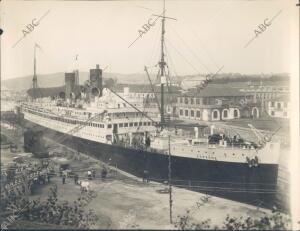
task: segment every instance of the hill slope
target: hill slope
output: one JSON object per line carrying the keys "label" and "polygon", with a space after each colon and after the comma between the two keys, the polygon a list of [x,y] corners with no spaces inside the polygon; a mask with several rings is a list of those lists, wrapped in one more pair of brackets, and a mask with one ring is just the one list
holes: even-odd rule
{"label": "hill slope", "polygon": [[[281,85],[288,85],[289,77],[287,73],[259,76],[261,75],[244,75],[237,73],[221,73],[213,77],[213,82],[217,84],[236,84],[240,83],[244,86],[246,82],[258,82],[262,81],[263,85],[274,85],[272,84]],[[103,75],[104,79],[113,79],[117,80],[117,83],[132,84],[149,84],[148,77],[147,79],[146,73],[130,74],[108,73],[104,72]],[[58,87],[64,85],[64,74],[62,71],[57,73],[38,75],[38,85],[40,88],[53,87]],[[32,76],[33,75],[29,76],[14,78],[1,81],[1,84],[7,88],[13,90],[26,90],[32,87]],[[177,76],[171,77],[172,84],[173,83],[189,82],[191,80],[193,84],[199,84],[203,80],[203,76],[193,75],[186,75],[184,76]],[[89,78],[89,72],[79,72],[79,83],[82,84]],[[156,78],[156,75],[151,75],[151,79],[153,83]]]}

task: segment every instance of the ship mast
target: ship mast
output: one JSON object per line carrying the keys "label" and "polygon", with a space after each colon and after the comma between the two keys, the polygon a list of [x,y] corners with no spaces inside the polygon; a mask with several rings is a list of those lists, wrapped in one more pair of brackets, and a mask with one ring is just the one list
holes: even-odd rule
{"label": "ship mast", "polygon": [[163,8],[162,25],[161,44],[161,58],[159,63],[160,71],[161,89],[161,111],[160,109],[161,115],[161,119],[160,124],[161,122],[161,128],[163,128],[165,124],[164,111],[164,85],[166,82],[165,71],[165,67],[166,63],[164,59],[164,44],[165,26],[165,0],[163,2]]}
{"label": "ship mast", "polygon": [[159,64],[158,62],[160,69],[160,73],[159,73],[161,84],[161,100],[160,113],[161,115],[160,126],[162,130],[165,125],[164,108],[164,86],[167,82],[165,67],[167,65],[165,61],[164,45],[165,35],[165,20],[168,19],[177,20],[177,19],[165,16],[165,0],[163,2],[163,11],[162,15],[154,15],[162,18],[162,24],[161,43],[161,56]]}

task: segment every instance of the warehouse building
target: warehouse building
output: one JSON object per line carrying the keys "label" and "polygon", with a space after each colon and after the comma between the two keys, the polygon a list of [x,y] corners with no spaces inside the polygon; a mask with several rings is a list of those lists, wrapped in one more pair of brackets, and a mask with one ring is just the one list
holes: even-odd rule
{"label": "warehouse building", "polygon": [[176,117],[180,119],[190,120],[211,121],[229,120],[233,119],[244,118],[259,118],[260,114],[260,104],[252,93],[243,92],[233,88],[208,87],[199,91],[191,91],[183,95],[178,96],[176,103],[167,107],[167,113],[171,114],[172,117]]}

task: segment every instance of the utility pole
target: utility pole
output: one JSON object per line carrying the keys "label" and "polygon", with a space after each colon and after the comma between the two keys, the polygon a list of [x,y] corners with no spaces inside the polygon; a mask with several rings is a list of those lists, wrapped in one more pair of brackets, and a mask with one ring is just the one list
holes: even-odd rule
{"label": "utility pole", "polygon": [[169,152],[169,156],[168,161],[169,159],[168,171],[168,175],[169,181],[168,179],[169,185],[169,202],[170,218],[170,222],[172,225],[172,201],[173,203],[172,198],[172,192],[171,175],[171,152],[170,139],[170,135],[168,136]]}

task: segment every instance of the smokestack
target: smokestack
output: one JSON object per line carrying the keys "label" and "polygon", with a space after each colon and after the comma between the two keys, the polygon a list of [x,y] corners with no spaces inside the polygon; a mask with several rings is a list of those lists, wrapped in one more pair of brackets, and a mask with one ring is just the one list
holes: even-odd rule
{"label": "smokestack", "polygon": [[75,71],[74,69],[75,77],[75,85],[78,86],[79,86],[79,72],[77,68]]}
{"label": "smokestack", "polygon": [[70,99],[71,97],[71,93],[74,92],[75,88],[75,73],[73,72],[71,73],[65,73],[65,95],[66,99]]}
{"label": "smokestack", "polygon": [[99,96],[102,96],[102,69],[99,68],[99,64],[97,64],[96,67],[96,69],[90,69],[90,92],[92,92],[93,88],[98,88],[99,90]]}

